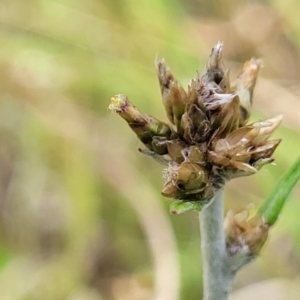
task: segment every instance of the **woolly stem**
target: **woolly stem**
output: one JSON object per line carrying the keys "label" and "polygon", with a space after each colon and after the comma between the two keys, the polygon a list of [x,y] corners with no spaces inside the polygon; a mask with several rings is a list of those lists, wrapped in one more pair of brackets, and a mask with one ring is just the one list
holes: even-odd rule
{"label": "woolly stem", "polygon": [[213,198],[210,205],[204,208],[199,215],[200,220],[201,240],[202,257],[203,265],[203,286],[204,300],[227,300],[230,288],[236,272],[232,272],[230,267],[226,250],[223,226],[223,189],[220,189]]}

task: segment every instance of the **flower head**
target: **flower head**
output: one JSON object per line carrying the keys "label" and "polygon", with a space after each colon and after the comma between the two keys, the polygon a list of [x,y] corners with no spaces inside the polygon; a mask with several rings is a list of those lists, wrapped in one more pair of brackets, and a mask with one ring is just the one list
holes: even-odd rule
{"label": "flower head", "polygon": [[163,59],[155,62],[163,102],[170,125],[169,125],[141,112],[129,102],[126,96],[120,95],[113,97],[109,108],[119,114],[127,123],[146,147],[142,152],[152,157],[168,166],[164,173],[166,181],[163,188],[162,194],[167,197],[189,201],[198,201],[207,202],[224,183],[232,178],[254,174],[264,165],[274,161],[272,156],[281,139],[267,140],[283,119],[281,115],[265,120],[246,125],[251,112],[253,92],[261,62],[256,59],[251,59],[245,63],[242,71],[232,86],[230,85],[229,72],[225,67],[222,58],[223,44],[219,42],[211,51],[204,73],[191,81],[186,92],[180,85]]}

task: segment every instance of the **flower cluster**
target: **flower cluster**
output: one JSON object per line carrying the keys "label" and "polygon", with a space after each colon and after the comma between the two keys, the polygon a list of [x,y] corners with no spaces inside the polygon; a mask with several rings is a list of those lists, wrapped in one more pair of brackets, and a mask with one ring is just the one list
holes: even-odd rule
{"label": "flower cluster", "polygon": [[251,218],[249,218],[251,206],[248,207],[239,211],[235,212],[231,210],[228,211],[224,220],[224,228],[226,239],[226,247],[229,257],[232,257],[238,253],[243,253],[247,254],[250,258],[256,255],[260,250],[264,244],[268,236],[270,226],[266,224],[262,215],[258,214]]}
{"label": "flower cluster", "polygon": [[129,125],[146,148],[140,151],[167,165],[164,175],[166,180],[162,192],[163,196],[186,201],[200,201],[205,204],[212,198],[217,190],[223,186],[225,182],[233,178],[254,174],[264,165],[273,162],[272,154],[281,140],[267,140],[282,119],[281,115],[265,120],[246,125],[251,112],[253,91],[259,69],[261,64],[260,60],[252,59],[246,62],[243,69],[232,86],[229,82],[229,71],[224,67],[222,59],[222,43],[218,43],[212,50],[204,73],[191,81],[186,92],[176,80],[164,60],[155,61],[163,102],[169,122],[169,124],[160,121],[149,115],[142,113],[134,106],[130,102],[125,95],[118,95],[112,98],[109,108],[120,115]]}

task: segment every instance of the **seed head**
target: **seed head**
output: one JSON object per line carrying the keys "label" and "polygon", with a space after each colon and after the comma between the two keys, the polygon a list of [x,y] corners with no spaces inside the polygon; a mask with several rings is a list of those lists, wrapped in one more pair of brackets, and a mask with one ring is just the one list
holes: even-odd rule
{"label": "seed head", "polygon": [[254,88],[261,63],[260,59],[252,59],[245,63],[242,71],[235,81],[233,86],[230,85],[229,70],[225,68],[222,58],[223,44],[219,42],[212,50],[203,74],[191,80],[186,92],[180,85],[163,59],[159,60],[155,63],[163,102],[170,125],[160,121],[149,115],[141,113],[124,95],[118,95],[112,98],[109,108],[121,116],[127,123],[146,147],[146,149],[140,151],[169,166],[164,172],[165,182],[162,192],[164,196],[185,201],[200,201],[206,203],[224,183],[232,178],[254,174],[264,165],[274,161],[272,156],[281,139],[267,140],[273,131],[277,128],[282,119],[282,115],[246,125],[252,109],[252,100]]}

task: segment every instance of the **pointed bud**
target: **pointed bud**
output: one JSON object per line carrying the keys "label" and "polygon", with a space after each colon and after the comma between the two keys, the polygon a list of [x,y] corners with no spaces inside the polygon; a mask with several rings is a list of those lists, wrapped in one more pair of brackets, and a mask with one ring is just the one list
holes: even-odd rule
{"label": "pointed bud", "polygon": [[200,110],[201,110],[205,113],[206,112],[206,108],[203,101],[201,94],[201,91],[203,88],[201,81],[201,77],[200,79],[198,75],[198,78],[195,80],[191,80],[190,85],[188,85],[188,89],[186,105],[185,110],[187,110],[187,105],[190,104],[196,104]]}
{"label": "pointed bud", "polygon": [[213,48],[207,64],[206,69],[202,77],[202,84],[218,93],[225,93],[229,91],[230,84],[229,81],[229,71],[225,69],[223,65],[222,56],[223,44],[219,41]]}
{"label": "pointed bud", "polygon": [[205,113],[195,104],[188,104],[186,108],[186,111],[182,117],[181,122],[181,126],[183,130],[183,137],[188,141],[192,143],[196,142],[197,143],[204,142],[208,138],[211,131],[210,123],[206,117]]}
{"label": "pointed bud", "polygon": [[273,132],[279,125],[282,121],[283,117],[283,115],[278,115],[276,116],[268,119],[264,121],[258,122],[252,123],[254,124],[250,124],[247,126],[252,126],[258,128],[259,128],[259,132],[257,136],[253,141],[253,142],[257,144],[262,142],[269,138],[270,136]]}
{"label": "pointed bud", "polygon": [[175,125],[179,125],[180,123],[181,118],[184,112],[187,101],[187,95],[184,89],[175,81],[171,83],[170,88],[170,100],[172,104],[174,119],[174,121],[173,121]]}
{"label": "pointed bud", "polygon": [[212,49],[209,59],[209,60],[206,67],[208,72],[213,72],[213,70],[219,70],[219,73],[223,73],[223,68],[222,63],[223,65],[222,59],[223,43],[219,41]]}
{"label": "pointed bud", "polygon": [[245,62],[244,66],[242,71],[235,81],[233,91],[239,96],[241,104],[240,110],[241,114],[240,121],[240,125],[245,125],[248,120],[250,116],[252,108],[252,100],[253,92],[255,85],[258,73],[261,65],[261,61],[253,58],[249,61]]}
{"label": "pointed bud", "polygon": [[133,106],[125,95],[117,95],[111,98],[111,104],[109,105],[109,109],[117,113],[127,122],[131,129],[135,132],[138,137],[149,149],[153,150],[152,142],[154,136],[160,136],[168,138],[172,134],[171,130],[168,125],[158,120],[151,116],[146,114],[142,114],[135,106]]}
{"label": "pointed bud", "polygon": [[281,139],[277,139],[275,140],[265,141],[261,143],[258,147],[255,147],[252,151],[248,152],[251,154],[251,160],[253,161],[257,161],[264,158],[270,158],[281,141]]}
{"label": "pointed bud", "polygon": [[162,60],[156,60],[155,63],[156,68],[160,86],[161,91],[162,95],[169,89],[170,83],[174,81],[175,80],[171,72],[164,59],[160,59]]}
{"label": "pointed bud", "polygon": [[196,103],[198,99],[198,92],[196,84],[196,81],[195,80],[191,80],[190,84],[188,86],[187,99],[187,103]]}
{"label": "pointed bud", "polygon": [[161,91],[163,102],[167,115],[167,116],[171,123],[179,127],[181,118],[184,112],[185,107],[187,100],[187,95],[183,88],[176,82],[169,68],[166,64],[164,60],[161,60],[156,62],[157,73],[158,75]]}
{"label": "pointed bud", "polygon": [[239,106],[240,104],[238,96],[233,95],[231,99],[226,103],[221,106],[221,109],[219,113],[214,115],[213,121],[211,118],[212,127],[216,130],[215,132],[219,139],[220,138],[225,136],[228,134],[238,128],[239,116]]}

